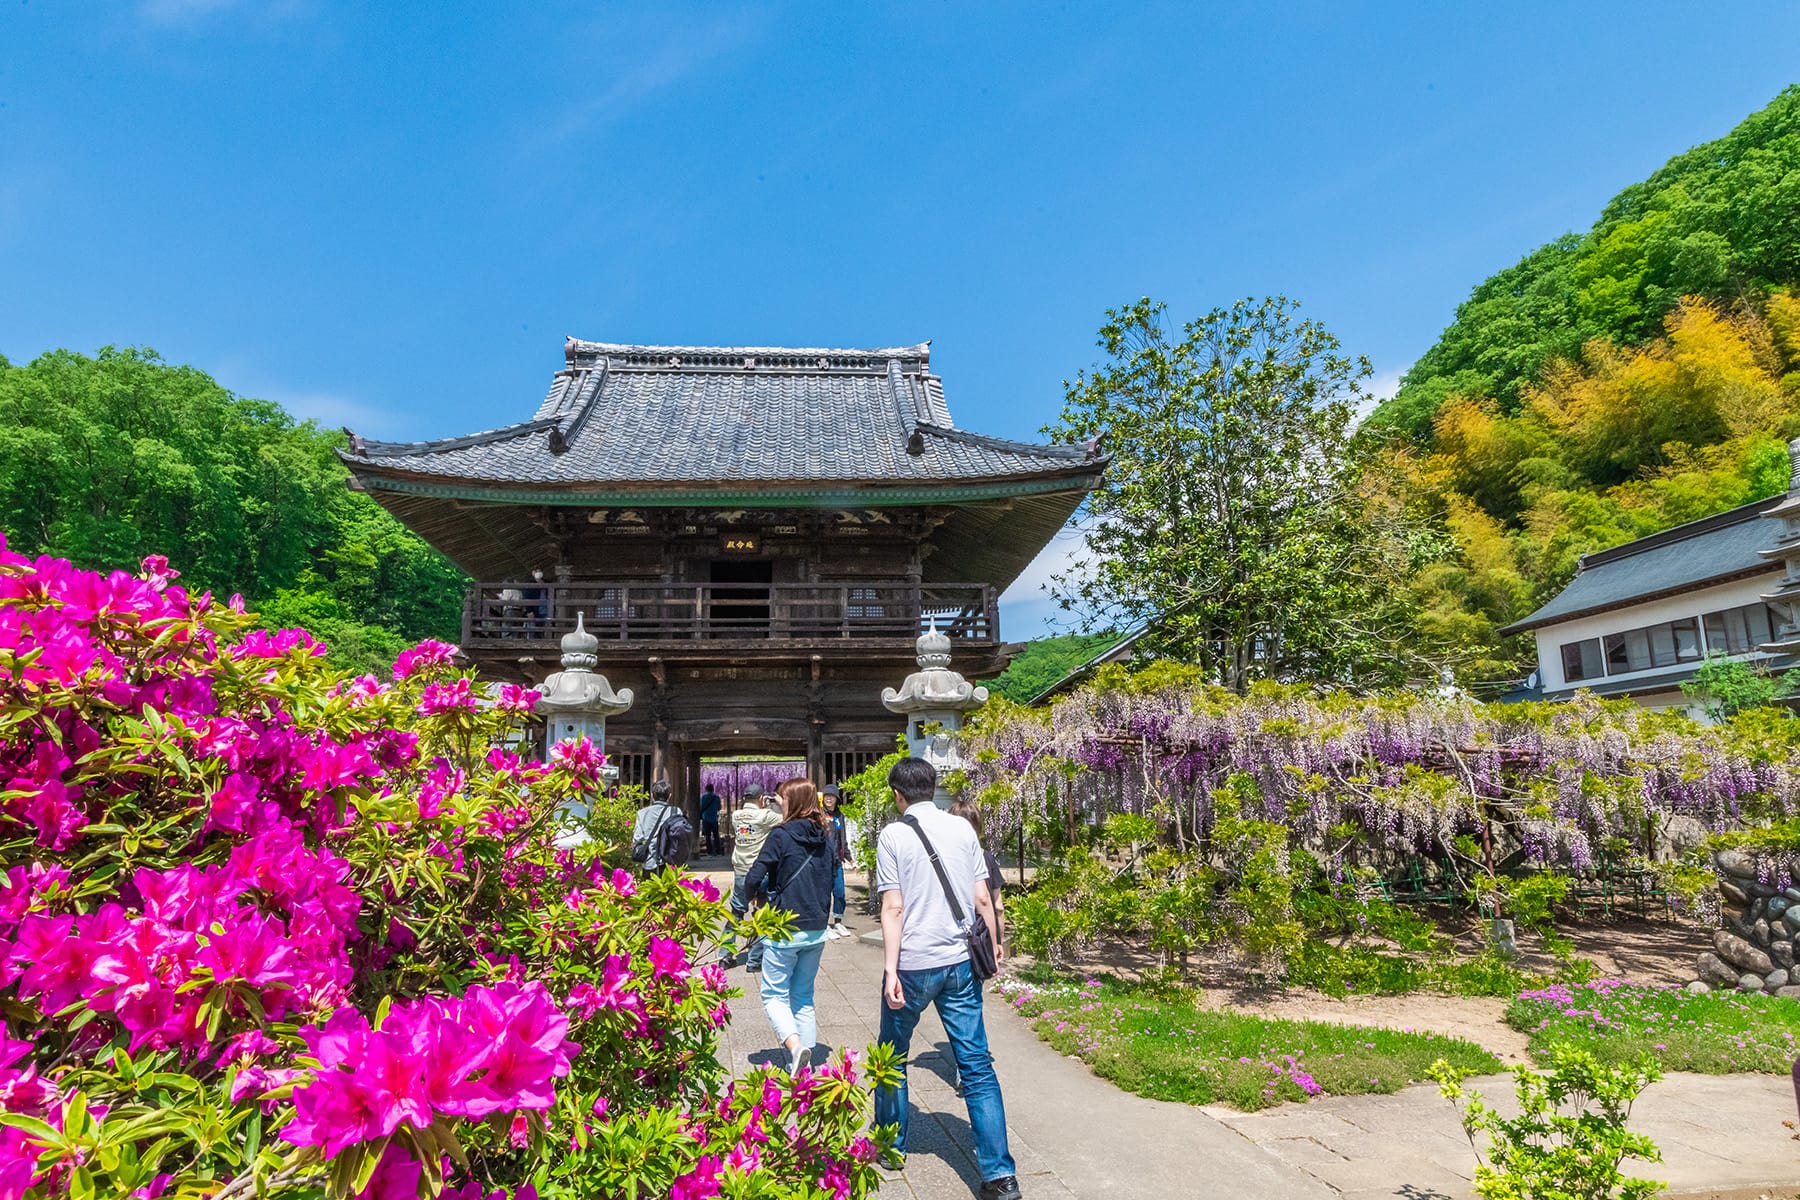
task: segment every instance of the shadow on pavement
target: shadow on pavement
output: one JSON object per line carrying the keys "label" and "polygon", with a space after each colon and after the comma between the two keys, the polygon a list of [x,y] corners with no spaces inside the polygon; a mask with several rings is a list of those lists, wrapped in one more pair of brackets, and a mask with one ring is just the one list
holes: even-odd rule
{"label": "shadow on pavement", "polygon": [[[788,1064],[787,1054],[784,1048],[773,1047],[752,1052],[746,1056],[751,1067],[774,1067],[786,1071]],[[821,1043],[814,1046],[811,1061],[815,1067],[825,1064],[837,1052],[830,1047]]]}
{"label": "shadow on pavement", "polygon": [[974,1136],[971,1128],[964,1116],[942,1111],[921,1111],[916,1104],[911,1106],[908,1126],[907,1166],[909,1175],[917,1172],[922,1158],[935,1158],[952,1171],[974,1192],[978,1192],[982,1181],[979,1170],[972,1158]]}
{"label": "shadow on pavement", "polygon": [[958,1073],[953,1054],[948,1042],[940,1041],[931,1048],[922,1052],[914,1054],[911,1059],[911,1067],[916,1070],[926,1070],[954,1089],[957,1085]]}

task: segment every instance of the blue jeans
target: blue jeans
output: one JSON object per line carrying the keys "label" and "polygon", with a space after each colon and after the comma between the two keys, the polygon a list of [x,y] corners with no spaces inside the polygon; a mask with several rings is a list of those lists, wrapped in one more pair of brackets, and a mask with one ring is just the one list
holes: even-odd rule
{"label": "blue jeans", "polygon": [[841,921],[846,909],[845,877],[842,862],[836,864],[832,888],[832,907],[831,916],[833,921]]}
{"label": "blue jeans", "polygon": [[[744,892],[745,872],[736,872],[728,903],[729,909],[734,917],[741,919],[749,912],[749,904]],[[753,940],[747,953],[747,963],[762,964],[765,956],[765,945],[763,939],[758,938]],[[736,939],[728,934],[723,940],[722,949],[727,955],[735,951]]]}
{"label": "blue jeans", "polygon": [[981,989],[967,961],[946,967],[898,972],[906,1005],[898,1010],[889,1007],[884,996],[880,1001],[880,1042],[894,1047],[901,1059],[902,1076],[898,1088],[877,1088],[875,1095],[875,1122],[879,1125],[894,1124],[899,1127],[895,1148],[904,1152],[909,1108],[905,1069],[911,1037],[925,1007],[934,1003],[947,1035],[961,1079],[983,1182],[1017,1173],[1009,1152],[1003,1100],[986,1038]]}
{"label": "blue jeans", "polygon": [[799,1036],[801,1048],[811,1049],[818,1042],[814,990],[824,948],[823,942],[804,945],[777,943],[769,945],[764,956],[760,995],[765,1012],[784,1046],[789,1037]]}

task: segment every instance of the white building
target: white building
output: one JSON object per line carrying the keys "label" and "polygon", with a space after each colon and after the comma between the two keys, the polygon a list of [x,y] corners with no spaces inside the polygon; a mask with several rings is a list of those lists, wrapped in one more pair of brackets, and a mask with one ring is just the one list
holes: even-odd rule
{"label": "white building", "polygon": [[[1800,466],[1790,493],[1755,502],[1583,557],[1574,578],[1556,597],[1502,633],[1534,632],[1537,648],[1536,685],[1513,698],[1567,699],[1581,688],[1608,697],[1628,697],[1650,708],[1690,707],[1681,688],[1708,654],[1723,654],[1783,671],[1800,658],[1794,619],[1794,601],[1800,601]],[[1800,439],[1791,449],[1800,457]]]}

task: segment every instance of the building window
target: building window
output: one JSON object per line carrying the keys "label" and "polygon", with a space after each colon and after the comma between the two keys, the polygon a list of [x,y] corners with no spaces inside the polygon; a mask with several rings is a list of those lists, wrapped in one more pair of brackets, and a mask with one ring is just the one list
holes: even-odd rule
{"label": "building window", "polygon": [[1773,629],[1779,618],[1767,604],[1758,603],[1705,614],[1703,619],[1708,653],[1746,654],[1773,640]]}
{"label": "building window", "polygon": [[882,603],[879,589],[860,587],[849,588],[847,615],[850,619],[883,619],[886,615],[886,606]]}
{"label": "building window", "polygon": [[1700,658],[1698,624],[1692,617],[1680,620],[1608,635],[1603,639],[1606,674],[1614,675],[1696,661]]}
{"label": "building window", "polygon": [[1601,643],[1599,638],[1589,638],[1581,641],[1563,644],[1561,648],[1564,679],[1571,682],[1600,677],[1603,673]]}

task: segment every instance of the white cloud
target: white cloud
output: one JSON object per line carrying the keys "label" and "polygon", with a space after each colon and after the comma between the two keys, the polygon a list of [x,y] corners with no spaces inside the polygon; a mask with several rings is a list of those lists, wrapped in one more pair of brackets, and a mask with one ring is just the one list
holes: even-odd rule
{"label": "white cloud", "polygon": [[209,372],[219,383],[238,395],[277,403],[296,419],[312,419],[328,430],[346,426],[359,433],[380,436],[396,433],[395,414],[347,393],[292,385],[272,377],[261,369],[249,355],[236,355],[218,360]]}
{"label": "white cloud", "polygon": [[1066,573],[1080,562],[1085,552],[1085,540],[1074,527],[1063,527],[1000,597],[1001,634],[1007,641],[1022,641],[1071,631],[1072,619],[1049,595],[1047,586],[1054,576]]}
{"label": "white cloud", "polygon": [[198,27],[221,14],[231,13],[238,27],[255,29],[275,26],[311,13],[315,0],[139,0],[136,9],[143,23],[157,28],[173,30]]}
{"label": "white cloud", "polygon": [[742,47],[759,31],[761,22],[741,13],[705,24],[675,29],[646,48],[639,48],[610,75],[603,69],[588,69],[583,76],[599,79],[600,88],[571,102],[541,130],[525,141],[530,150],[546,151],[578,136],[595,134],[624,119],[642,100],[682,82],[712,61]]}
{"label": "white cloud", "polygon": [[1378,372],[1370,379],[1365,389],[1365,398],[1357,407],[1354,420],[1359,423],[1368,416],[1383,402],[1392,398],[1397,394],[1402,379],[1409,367],[1404,367]]}
{"label": "white cloud", "polygon": [[139,6],[139,13],[151,23],[164,25],[184,23],[235,7],[239,0],[144,0]]}

